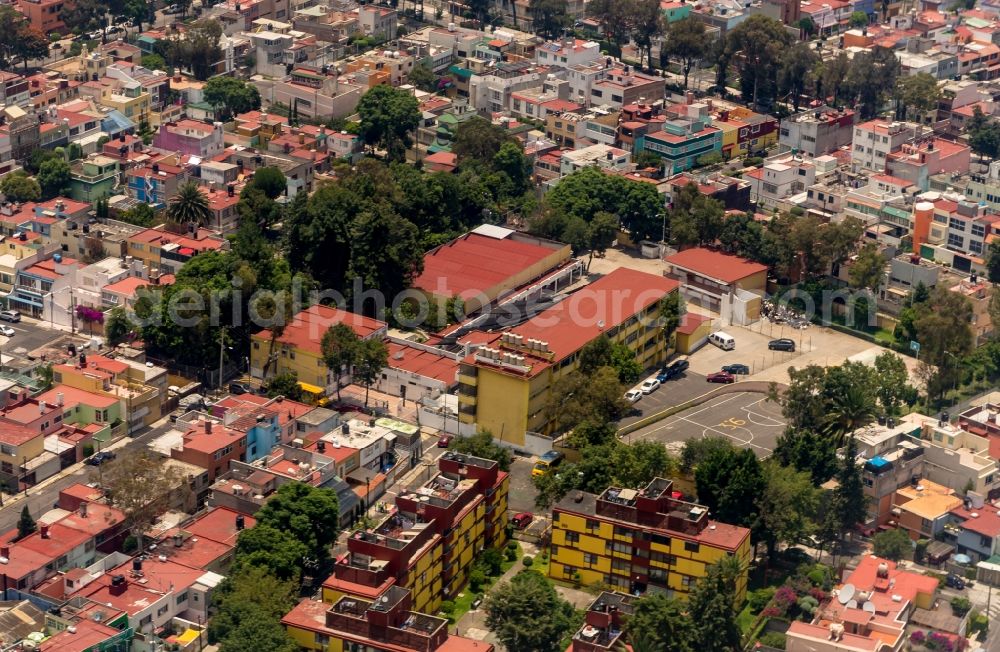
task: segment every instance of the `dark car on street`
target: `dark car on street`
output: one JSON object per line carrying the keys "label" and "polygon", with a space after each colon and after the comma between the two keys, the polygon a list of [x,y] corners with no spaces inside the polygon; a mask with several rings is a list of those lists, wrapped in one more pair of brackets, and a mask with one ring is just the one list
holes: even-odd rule
{"label": "dark car on street", "polygon": [[728,373],[736,375],[747,375],[750,373],[750,369],[747,365],[738,363],[723,366],[721,370]]}
{"label": "dark car on street", "polygon": [[86,464],[97,467],[116,458],[116,453],[109,451],[103,451],[95,454],[86,460]]}
{"label": "dark car on street", "polygon": [[780,339],[771,340],[768,344],[769,350],[773,350],[789,352],[793,352],[797,349],[794,340],[787,338],[778,338]]}
{"label": "dark car on street", "polygon": [[661,383],[671,380],[680,376],[689,368],[689,360],[685,357],[673,362],[663,368],[656,378]]}

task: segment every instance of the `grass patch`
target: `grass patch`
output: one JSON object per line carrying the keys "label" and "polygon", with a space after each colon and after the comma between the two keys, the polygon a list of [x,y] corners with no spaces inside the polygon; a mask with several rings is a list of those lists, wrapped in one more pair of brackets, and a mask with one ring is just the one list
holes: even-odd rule
{"label": "grass patch", "polygon": [[519,542],[517,545],[517,557],[512,561],[502,560],[500,574],[495,577],[487,577],[486,582],[482,585],[480,594],[475,593],[469,589],[468,585],[456,597],[452,602],[454,606],[450,612],[441,612],[452,623],[456,623],[467,613],[472,609],[472,604],[478,599],[487,593],[492,586],[522,558],[522,552]]}
{"label": "grass patch", "polygon": [[746,637],[754,623],[756,616],[752,611],[748,604],[737,616],[736,621],[742,635]]}

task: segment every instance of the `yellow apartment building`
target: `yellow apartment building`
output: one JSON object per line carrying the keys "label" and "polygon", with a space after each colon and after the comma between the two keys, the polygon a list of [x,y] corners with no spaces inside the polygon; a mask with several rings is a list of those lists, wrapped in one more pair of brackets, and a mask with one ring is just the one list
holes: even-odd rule
{"label": "yellow apartment building", "polygon": [[372,601],[393,585],[410,590],[414,611],[435,613],[443,600],[452,599],[465,587],[476,556],[487,547],[500,548],[506,544],[508,474],[500,469],[495,461],[447,451],[439,460],[439,474],[420,487],[398,495],[389,516],[374,528],[357,532],[348,539],[348,552],[336,561],[333,574],[322,585],[322,600],[331,604],[346,596]]}
{"label": "yellow apartment building", "polygon": [[[147,375],[145,368],[128,364],[124,361],[98,355],[84,356],[74,363],[59,364],[53,367],[54,381],[67,386],[115,399],[122,405],[129,421],[129,432],[151,424],[162,417],[162,403],[166,396],[166,372],[161,368],[153,367]],[[156,375],[155,371],[163,372]]]}
{"label": "yellow apartment building", "polygon": [[324,363],[321,348],[322,338],[329,328],[339,323],[347,324],[360,339],[385,338],[389,326],[384,322],[335,308],[316,304],[297,313],[283,331],[272,343],[272,330],[266,329],[251,336],[250,372],[252,377],[263,380],[279,374],[294,372],[306,391],[317,395],[325,393],[328,386],[336,380]]}
{"label": "yellow apartment building", "polygon": [[678,291],[678,281],[626,268],[619,268],[575,292],[567,298],[524,323],[489,339],[487,345],[465,358],[460,365],[458,391],[460,420],[491,432],[503,444],[523,447],[533,433],[548,435],[552,429],[548,407],[550,389],[557,380],[576,369],[580,349],[604,333],[614,342],[622,342],[635,352],[640,366],[647,368],[666,360],[669,345],[658,319],[661,302],[669,293]]}
{"label": "yellow apartment building", "polygon": [[599,495],[586,492],[572,492],[554,507],[552,518],[551,558],[548,575],[558,580],[577,580],[586,585],[604,584],[632,594],[653,590],[664,592],[671,596],[685,598],[698,580],[706,575],[708,566],[729,555],[734,555],[743,562],[744,569],[737,585],[737,604],[742,604],[746,596],[748,567],[751,559],[750,530],[745,528],[709,520],[707,507],[679,500],[670,480],[656,478],[640,490],[610,487]]}

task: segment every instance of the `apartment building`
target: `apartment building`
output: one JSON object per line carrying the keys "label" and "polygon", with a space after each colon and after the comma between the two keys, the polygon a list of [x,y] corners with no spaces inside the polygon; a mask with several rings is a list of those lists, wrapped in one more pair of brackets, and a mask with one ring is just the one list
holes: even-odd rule
{"label": "apartment building", "polygon": [[983,264],[988,239],[996,231],[1000,216],[981,204],[966,200],[958,194],[929,192],[918,196],[918,200],[912,207],[912,231],[913,251],[925,258],[949,264],[957,271],[967,273],[984,270]]}
{"label": "apartment building", "polygon": [[192,425],[182,436],[179,442],[170,449],[170,457],[191,464],[207,471],[209,483],[214,482],[216,478],[229,470],[230,463],[234,461],[246,461],[247,451],[247,432],[231,429],[216,423],[211,418],[203,418]]}
{"label": "apartment building", "polygon": [[630,157],[628,151],[611,146],[599,143],[573,150],[564,150],[560,157],[560,175],[565,176],[586,167],[595,166],[607,171],[622,172],[627,171],[631,168]]}
{"label": "apartment building", "polygon": [[792,206],[806,203],[808,199],[807,189],[823,177],[835,171],[837,167],[837,160],[829,155],[813,159],[795,155],[787,155],[770,159],[761,167],[747,173],[743,176],[751,185],[751,196],[761,208],[777,208],[786,210]]}
{"label": "apartment building", "polygon": [[[641,490],[611,487],[599,494],[580,491],[572,492],[554,506],[552,518],[552,547],[549,574],[554,579],[576,581],[589,585],[604,584],[632,594],[641,594],[647,591],[663,592],[670,596],[686,597],[698,580],[706,575],[708,566],[727,556],[734,556],[746,565],[751,557],[750,534],[747,528],[717,522],[709,518],[707,507],[680,500],[671,480],[655,478]],[[747,591],[747,570],[737,580],[736,604],[742,603]]]}
{"label": "apartment building", "polygon": [[492,644],[449,633],[448,620],[420,612],[416,608],[411,591],[395,586],[391,586],[369,599],[344,596],[331,605],[325,602],[305,598],[281,619],[292,639],[304,650],[391,650],[395,652],[494,652],[495,648]]}
{"label": "apartment building", "polygon": [[617,64],[612,66],[606,66],[602,75],[591,84],[590,95],[590,103],[606,105],[616,108],[622,108],[623,106],[657,101],[664,99],[665,85],[665,78],[646,74],[629,65]]}
{"label": "apartment building", "polygon": [[412,592],[414,609],[434,613],[443,600],[451,599],[464,588],[475,557],[485,548],[501,548],[506,541],[508,474],[500,469],[495,461],[447,451],[438,461],[439,473],[417,489],[401,492],[385,520],[373,528],[359,531],[348,539],[348,552],[337,560],[333,574],[323,584],[323,601],[333,604],[344,597],[372,600],[390,587],[404,588]]}
{"label": "apartment building", "polygon": [[852,168],[856,171],[864,169],[876,172],[886,171],[887,159],[891,153],[901,148],[903,144],[913,139],[917,126],[911,123],[895,122],[890,122],[880,119],[875,119],[867,122],[855,125],[851,151],[851,160]]}
{"label": "apartment building", "polygon": [[300,65],[293,69],[287,80],[275,81],[272,87],[270,100],[288,106],[295,105],[300,116],[312,119],[345,117],[353,113],[361,96],[369,86],[352,79],[355,75],[345,75],[343,80],[336,75],[322,70]]}
{"label": "apartment building", "polygon": [[295,372],[301,383],[310,385],[309,390],[322,395],[335,379],[324,363],[320,343],[327,330],[336,324],[346,323],[360,339],[381,339],[387,334],[388,325],[384,322],[335,308],[317,304],[297,313],[285,327],[279,337],[272,339],[271,330],[265,329],[251,336],[250,375],[255,378],[266,379],[274,375]]}
{"label": "apartment building", "polygon": [[67,363],[53,366],[54,380],[69,386],[108,397],[122,403],[129,422],[129,433],[157,421],[162,415],[162,405],[166,398],[167,383],[166,370],[155,366],[148,367],[125,359],[111,359],[100,355],[82,356],[73,364]]}
{"label": "apartment building", "polygon": [[931,176],[939,174],[952,174],[969,173],[971,151],[969,147],[939,138],[931,137],[916,143],[905,143],[897,150],[890,153],[886,161],[886,171],[895,177],[908,180],[922,190],[928,190]]}
{"label": "apartment building", "polygon": [[81,160],[75,161],[71,164],[71,183],[69,196],[73,199],[91,204],[100,199],[110,196],[118,183],[119,177],[119,160],[101,154],[97,154]]}
{"label": "apartment building", "polygon": [[981,494],[970,493],[965,499],[963,505],[952,510],[950,514],[951,520],[944,528],[944,540],[955,546],[956,553],[968,555],[974,563],[987,560],[1000,553],[1000,509],[984,501]]}
{"label": "apartment building", "polygon": [[162,124],[154,138],[152,146],[163,151],[204,158],[209,158],[221,153],[225,146],[223,136],[223,125],[219,121],[211,124],[188,119],[175,122],[169,122]]}
{"label": "apartment building", "polygon": [[919,440],[921,424],[905,418],[899,422],[889,418],[855,432],[854,436],[858,446],[858,463],[862,464],[862,477],[865,495],[868,499],[868,519],[866,524],[874,527],[896,521],[893,502],[897,490],[909,486],[925,476],[924,449]]}
{"label": "apartment building", "polygon": [[698,158],[713,152],[722,152],[722,133],[720,129],[712,125],[707,112],[707,104],[688,104],[686,110],[676,117],[666,119],[658,131],[652,131],[635,139],[635,153],[646,151],[656,155],[662,159],[666,174],[670,175],[690,169],[698,165]]}
{"label": "apartment building", "polygon": [[155,209],[165,209],[170,199],[176,195],[180,186],[190,179],[190,171],[184,166],[171,164],[163,161],[158,161],[134,166],[126,171],[126,191],[130,197],[144,203],[148,203]]}
{"label": "apartment building", "polygon": [[[567,298],[522,324],[502,333],[485,334],[483,346],[462,361],[459,372],[459,417],[461,421],[498,434],[499,443],[540,453],[550,448],[552,441],[545,436],[552,428],[550,412],[546,409],[552,385],[576,367],[579,352],[587,343],[604,333],[614,342],[622,342],[635,352],[640,366],[646,368],[666,358],[667,343],[655,322],[660,301],[679,287],[677,281],[621,267],[575,292]],[[579,320],[581,314],[589,315],[591,319]]]}
{"label": "apartment building", "polygon": [[127,237],[127,254],[143,262],[150,276],[168,274],[173,274],[190,259],[201,252],[228,250],[229,243],[214,232],[206,229],[189,230],[186,234],[175,234],[158,227],[143,230]]}

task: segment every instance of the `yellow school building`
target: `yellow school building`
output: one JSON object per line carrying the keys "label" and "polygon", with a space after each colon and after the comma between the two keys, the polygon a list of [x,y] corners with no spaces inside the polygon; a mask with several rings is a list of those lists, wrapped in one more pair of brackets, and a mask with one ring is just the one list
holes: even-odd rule
{"label": "yellow school building", "polygon": [[613,342],[622,342],[635,352],[641,367],[648,368],[665,360],[668,353],[668,343],[658,318],[661,302],[669,293],[678,291],[678,281],[626,268],[619,268],[571,294],[567,298],[522,324],[502,333],[490,334],[484,345],[460,363],[458,392],[460,421],[491,432],[500,443],[515,447],[524,446],[532,434],[550,435],[553,427],[548,406],[551,387],[556,381],[577,368],[579,354],[585,345],[604,334]]}

